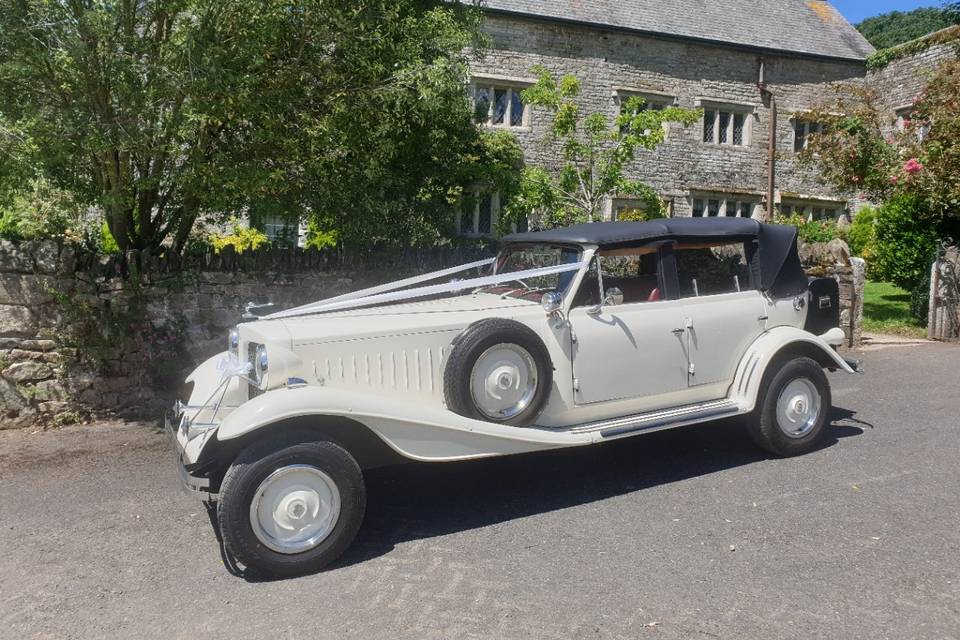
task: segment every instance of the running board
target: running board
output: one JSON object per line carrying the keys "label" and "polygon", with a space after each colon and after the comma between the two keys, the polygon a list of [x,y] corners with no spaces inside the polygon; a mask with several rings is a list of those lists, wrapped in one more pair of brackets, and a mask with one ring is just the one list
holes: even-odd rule
{"label": "running board", "polygon": [[564,430],[576,434],[598,433],[603,438],[610,438],[642,431],[657,430],[741,414],[740,406],[732,400],[724,399],[666,410],[662,410],[590,423],[579,424]]}

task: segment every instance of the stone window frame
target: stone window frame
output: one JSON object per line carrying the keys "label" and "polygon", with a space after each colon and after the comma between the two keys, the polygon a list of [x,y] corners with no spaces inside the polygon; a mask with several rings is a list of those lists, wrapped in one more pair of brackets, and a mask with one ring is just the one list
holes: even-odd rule
{"label": "stone window frame", "polygon": [[[812,134],[816,135],[822,133],[824,128],[823,123],[813,120],[807,114],[799,113],[790,117],[792,137],[792,148],[794,153],[799,153],[805,149],[809,143],[809,136]],[[802,134],[798,131],[802,126]]]}
{"label": "stone window frame", "polygon": [[[616,108],[616,115],[620,116],[623,106],[629,98],[636,97],[643,98],[646,102],[644,109],[662,110],[669,107],[675,107],[679,105],[679,100],[678,96],[672,94],[640,88],[624,86],[614,87],[612,94],[613,101]],[[669,136],[670,130],[670,123],[664,122],[663,126],[665,137]]]}
{"label": "stone window frame", "polygon": [[[753,126],[757,111],[757,105],[753,103],[739,102],[708,98],[697,98],[694,105],[704,110],[700,128],[700,142],[705,145],[730,149],[747,149],[751,147],[753,142]],[[741,144],[734,143],[737,117],[742,117]],[[713,120],[711,140],[705,140],[708,117],[708,113],[713,113]],[[727,126],[722,128],[720,124],[725,113],[728,117]],[[725,135],[727,142],[719,142]]]}
{"label": "stone window frame", "polygon": [[[618,203],[627,203],[635,209],[644,210],[648,207],[645,200],[626,194],[616,194],[607,198],[604,205],[603,218],[607,221],[618,221],[618,211],[627,207],[618,207]],[[672,198],[668,197],[660,197],[665,209],[667,217],[673,217],[674,203]]]}
{"label": "stone window frame", "polygon": [[[906,123],[910,118],[915,108],[913,103],[910,103],[894,108],[895,118],[894,124],[896,131],[902,133],[906,128]],[[929,133],[932,125],[929,122],[917,129],[917,142],[923,142]]]}
{"label": "stone window frame", "polygon": [[[488,74],[473,74],[470,79],[468,91],[472,105],[477,105],[477,94],[480,89],[487,89],[490,93],[490,101],[486,121],[479,123],[484,127],[517,131],[531,130],[532,113],[530,105],[524,103],[520,125],[512,124],[512,113],[514,100],[518,99],[521,91],[535,84],[536,79]],[[502,123],[493,123],[496,91],[506,91],[507,106],[504,118]]]}
{"label": "stone window frame", "polygon": [[808,222],[818,220],[831,220],[835,222],[848,217],[849,203],[846,201],[826,198],[806,197],[783,197],[778,204],[779,215],[788,216],[798,213],[804,216]]}
{"label": "stone window frame", "polygon": [[[688,197],[691,208],[691,217],[737,217],[752,218],[756,215],[758,207],[762,206],[762,195],[750,193],[734,193],[719,191],[691,191]],[[710,210],[715,210],[716,214],[710,214]],[[743,209],[745,204],[749,209]],[[745,211],[749,215],[744,215]],[[731,210],[734,214],[730,215]]]}
{"label": "stone window frame", "polygon": [[[499,191],[495,191],[481,186],[476,186],[466,190],[474,200],[473,212],[469,229],[464,229],[463,222],[465,215],[470,215],[463,209],[463,200],[457,210],[456,223],[456,231],[459,236],[475,238],[490,238],[495,237],[501,206],[501,200]],[[489,231],[481,232],[481,212],[489,199]]]}

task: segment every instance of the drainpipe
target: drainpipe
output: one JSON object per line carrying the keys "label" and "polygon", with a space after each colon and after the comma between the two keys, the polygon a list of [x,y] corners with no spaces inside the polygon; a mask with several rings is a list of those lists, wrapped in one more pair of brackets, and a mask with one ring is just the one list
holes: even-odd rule
{"label": "drainpipe", "polygon": [[768,176],[767,201],[766,222],[772,222],[774,215],[774,200],[776,181],[775,182],[776,160],[776,139],[778,112],[776,96],[769,92],[770,112],[770,125],[768,155]]}
{"label": "drainpipe", "polygon": [[778,110],[776,97],[767,87],[765,79],[765,60],[760,58],[758,86],[763,101],[770,110],[770,119],[767,168],[768,175],[767,192],[767,207],[762,219],[766,222],[772,222],[774,215],[774,200],[776,185],[776,141]]}

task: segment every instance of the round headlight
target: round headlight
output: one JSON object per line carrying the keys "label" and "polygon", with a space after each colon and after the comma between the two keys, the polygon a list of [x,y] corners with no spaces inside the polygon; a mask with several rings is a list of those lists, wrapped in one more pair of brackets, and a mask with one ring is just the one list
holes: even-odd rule
{"label": "round headlight", "polygon": [[547,314],[551,314],[561,309],[563,301],[562,296],[556,292],[550,292],[544,294],[541,299],[541,304],[544,310]]}
{"label": "round headlight", "polygon": [[234,328],[229,331],[228,338],[228,350],[236,355],[239,355],[239,350],[240,336],[238,328]]}
{"label": "round headlight", "polygon": [[264,377],[268,370],[268,357],[267,350],[265,345],[259,345],[256,350],[255,354],[254,363],[256,378],[257,382],[262,382]]}

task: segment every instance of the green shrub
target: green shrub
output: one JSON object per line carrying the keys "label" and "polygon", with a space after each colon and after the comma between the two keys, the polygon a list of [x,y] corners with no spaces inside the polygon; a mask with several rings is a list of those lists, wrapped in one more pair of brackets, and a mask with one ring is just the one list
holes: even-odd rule
{"label": "green shrub", "polygon": [[78,242],[84,235],[83,208],[70,193],[57,189],[44,179],[38,178],[30,181],[26,188],[12,196],[8,205],[0,209],[0,238],[16,242],[39,239],[65,239]]}
{"label": "green shrub", "polygon": [[232,246],[236,253],[241,253],[246,250],[255,250],[265,244],[269,243],[269,238],[262,231],[243,226],[235,218],[231,222],[231,232],[228,234],[219,234],[215,233],[210,235],[210,243],[216,253],[218,253],[227,246]]}
{"label": "green shrub", "polygon": [[847,239],[852,255],[860,257],[869,263],[872,259],[876,237],[876,228],[877,208],[868,206],[860,209],[855,215],[847,233]]}
{"label": "green shrub", "polygon": [[304,246],[304,248],[323,249],[336,246],[338,235],[336,230],[327,230],[321,229],[319,223],[315,220],[311,220],[308,225]]}
{"label": "green shrub", "polygon": [[877,278],[894,283],[902,288],[912,292],[926,280],[938,246],[938,228],[924,215],[923,201],[914,196],[901,196],[885,204],[876,211],[874,254],[874,271]]}
{"label": "green shrub", "polygon": [[792,225],[797,227],[799,236],[802,241],[808,243],[826,243],[836,239],[846,240],[846,229],[840,226],[835,220],[818,220],[808,221],[804,214],[794,214],[789,216],[778,216],[776,223]]}
{"label": "green shrub", "polygon": [[120,249],[118,244],[110,231],[107,223],[103,222],[101,226],[98,247],[100,253],[111,255],[120,253]]}

